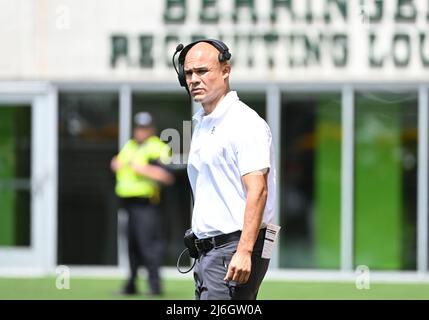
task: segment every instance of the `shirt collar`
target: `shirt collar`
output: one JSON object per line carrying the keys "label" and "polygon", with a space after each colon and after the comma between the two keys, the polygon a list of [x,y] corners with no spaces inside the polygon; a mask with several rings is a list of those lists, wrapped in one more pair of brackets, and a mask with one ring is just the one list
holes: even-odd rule
{"label": "shirt collar", "polygon": [[201,121],[203,117],[209,118],[212,119],[217,119],[221,117],[228,109],[229,106],[233,103],[239,100],[238,96],[236,91],[229,91],[225,96],[218,104],[210,114],[206,116],[205,115],[204,116],[205,112],[202,106],[195,114],[194,113],[193,119],[198,121],[199,122]]}

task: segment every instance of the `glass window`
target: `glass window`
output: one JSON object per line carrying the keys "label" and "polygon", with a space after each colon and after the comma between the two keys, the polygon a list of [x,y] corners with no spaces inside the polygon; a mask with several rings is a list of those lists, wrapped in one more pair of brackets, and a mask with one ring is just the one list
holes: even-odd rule
{"label": "glass window", "polygon": [[[428,272],[429,270],[429,226],[428,224],[428,228],[427,233],[428,231],[427,237],[428,235],[427,242],[428,243],[427,250],[428,250],[427,254],[428,258],[427,257]],[[422,165],[426,165],[426,166],[428,170],[428,174],[426,178],[429,183],[429,162],[425,164],[419,164]],[[427,100],[426,110],[428,110],[429,112],[429,100]],[[426,208],[428,208],[429,210],[429,200],[426,204]],[[427,93],[429,96],[429,88],[427,88]],[[429,137],[427,137],[428,138],[429,140]],[[428,214],[429,216],[429,211]],[[429,123],[428,124],[429,126]],[[429,145],[428,146],[429,148]]]}
{"label": "glass window", "polygon": [[[189,141],[182,141],[191,137],[186,137],[186,131],[190,129],[189,125],[192,117],[192,108],[190,100],[186,94],[165,93],[137,93],[133,94],[133,115],[141,111],[147,111],[151,113],[154,118],[158,131],[158,135],[164,134],[169,137],[171,131],[165,131],[169,129],[173,129],[180,135],[180,148],[175,150],[173,156],[177,156],[181,160],[179,165],[174,165],[174,173],[176,180],[175,185],[162,188],[161,203],[161,209],[163,225],[163,233],[165,241],[165,254],[164,265],[176,266],[177,258],[184,248],[183,239],[184,232],[191,227],[191,206],[190,189],[186,169],[186,163],[183,162],[186,158],[189,151]],[[189,264],[189,260],[182,259],[184,264]],[[190,121],[185,124],[184,121]]]}
{"label": "glass window", "polygon": [[365,265],[372,269],[397,270],[410,269],[416,269],[416,231],[417,173],[417,93],[407,93],[387,92],[381,93],[361,92],[356,95],[355,146],[355,216],[354,253],[355,265]]}
{"label": "glass window", "polygon": [[250,92],[242,91],[244,92],[237,91],[238,95],[241,101],[247,105],[258,113],[260,117],[266,119],[266,107],[265,96],[265,92],[261,93]]}
{"label": "glass window", "polygon": [[59,93],[59,149],[58,224],[58,262],[65,264],[100,265],[115,265],[117,261],[117,215],[118,203],[114,191],[115,178],[110,169],[110,160],[118,152],[118,93],[79,93]]}
{"label": "glass window", "polygon": [[8,106],[0,105],[0,246],[30,246],[31,214],[30,204],[31,200],[30,192],[31,186],[31,106]]}
{"label": "glass window", "polygon": [[281,141],[280,222],[282,227],[280,237],[280,267],[295,268],[339,268],[340,262],[340,241],[341,165],[341,94],[324,94],[310,93],[308,94],[283,94],[281,109]]}

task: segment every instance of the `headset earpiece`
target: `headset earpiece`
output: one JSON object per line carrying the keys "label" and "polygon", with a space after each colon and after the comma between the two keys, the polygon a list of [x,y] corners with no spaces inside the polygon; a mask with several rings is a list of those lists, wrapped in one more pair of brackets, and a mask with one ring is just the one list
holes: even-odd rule
{"label": "headset earpiece", "polygon": [[222,63],[227,61],[230,60],[231,56],[231,54],[227,51],[225,52],[223,52],[219,54],[219,62],[221,62]]}
{"label": "headset earpiece", "polygon": [[179,82],[182,87],[187,87],[186,78],[184,73],[184,69],[183,65],[180,65],[179,63],[179,71],[178,78]]}

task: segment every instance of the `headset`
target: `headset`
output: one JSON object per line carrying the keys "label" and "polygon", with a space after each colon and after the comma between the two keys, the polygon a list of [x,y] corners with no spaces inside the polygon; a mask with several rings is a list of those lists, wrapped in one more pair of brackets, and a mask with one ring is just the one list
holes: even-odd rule
{"label": "headset", "polygon": [[[206,42],[210,44],[216,48],[219,52],[218,59],[220,63],[227,61],[231,59],[231,54],[226,44],[219,40],[213,39],[201,39],[203,40],[198,40],[191,43],[184,47],[182,43],[178,45],[172,59],[175,70],[178,76],[178,79],[181,86],[186,88],[189,94],[189,90],[186,81],[186,77],[184,69],[184,64],[186,56],[189,50],[195,45],[200,42]],[[178,52],[180,52],[178,59],[178,69],[176,66],[175,61],[175,57]]]}

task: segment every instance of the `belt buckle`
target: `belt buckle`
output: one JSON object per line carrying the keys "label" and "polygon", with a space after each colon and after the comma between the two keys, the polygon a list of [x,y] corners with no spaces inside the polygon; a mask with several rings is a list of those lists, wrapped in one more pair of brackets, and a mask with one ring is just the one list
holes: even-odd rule
{"label": "belt buckle", "polygon": [[201,241],[200,239],[195,239],[194,242],[196,248],[200,253],[202,250],[202,249],[200,245]]}
{"label": "belt buckle", "polygon": [[195,239],[194,244],[195,242],[195,246],[199,252],[207,252],[214,248],[214,244],[212,239],[210,238],[208,239]]}

